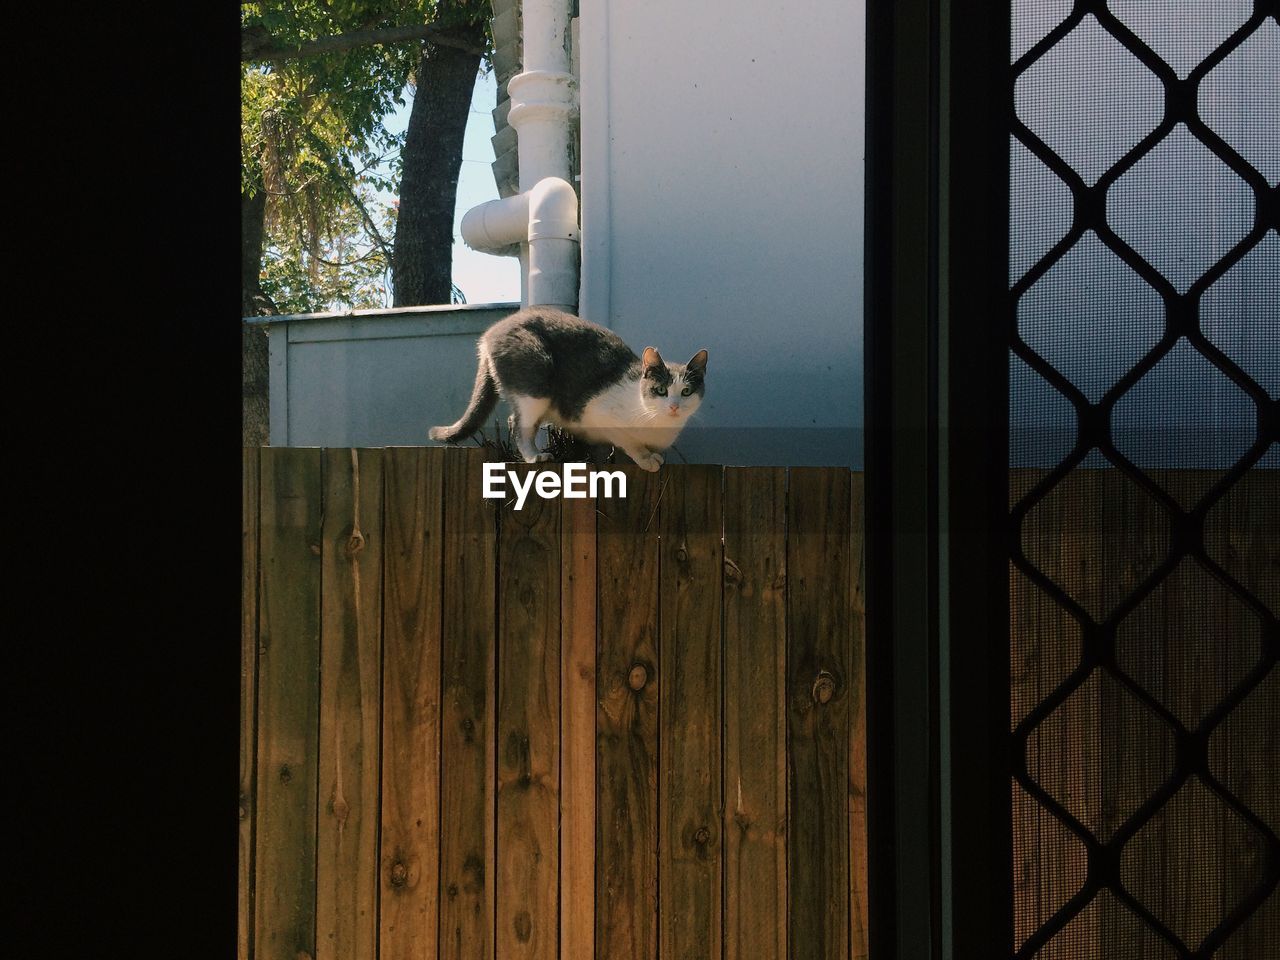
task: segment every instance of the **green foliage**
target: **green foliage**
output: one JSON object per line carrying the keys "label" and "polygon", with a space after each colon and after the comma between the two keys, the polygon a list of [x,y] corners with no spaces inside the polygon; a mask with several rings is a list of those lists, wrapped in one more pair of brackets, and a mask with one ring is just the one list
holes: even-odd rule
{"label": "green foliage", "polygon": [[[392,45],[365,45],[351,50],[263,64],[242,65],[242,163],[246,189],[252,190],[261,180],[270,192],[298,192],[319,181],[328,170],[336,177],[354,177],[357,163],[365,165],[399,146],[381,123],[392,107],[403,104],[402,93],[420,55],[420,45],[410,42]],[[242,31],[263,31],[282,43],[293,43],[365,29],[423,23],[433,13],[435,2],[408,0],[382,2],[277,1],[242,5]]]}
{"label": "green foliage", "polygon": [[[376,192],[397,194],[402,136],[388,133],[383,120],[395,107],[404,105],[403,93],[422,55],[422,43],[411,41],[394,44],[367,44],[350,50],[268,62],[242,64],[241,92],[242,193],[267,193],[261,287],[283,312],[384,305],[390,264],[388,249],[394,230],[394,209],[376,198]],[[457,18],[488,16],[488,0],[271,0],[241,5],[241,31],[288,45],[359,31],[434,22],[446,26]]]}
{"label": "green foliage", "polygon": [[[390,260],[387,246],[372,237],[356,199],[338,202],[322,211],[322,219],[314,232],[306,228],[276,230],[268,240],[262,262],[261,287],[283,314],[386,307],[390,301],[388,286]],[[380,207],[381,218],[375,225],[381,238],[394,235],[395,206]],[[365,187],[356,195],[368,212],[375,207],[374,199]]]}

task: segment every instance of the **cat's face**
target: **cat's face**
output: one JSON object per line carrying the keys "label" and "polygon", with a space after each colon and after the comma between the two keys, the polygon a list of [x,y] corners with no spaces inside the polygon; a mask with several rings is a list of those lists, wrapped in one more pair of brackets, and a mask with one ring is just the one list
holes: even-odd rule
{"label": "cat's face", "polygon": [[642,358],[643,372],[639,384],[641,405],[656,423],[681,423],[695,412],[701,403],[705,392],[705,375],[707,360],[707,350],[701,350],[686,364],[666,364],[654,347],[647,347]]}

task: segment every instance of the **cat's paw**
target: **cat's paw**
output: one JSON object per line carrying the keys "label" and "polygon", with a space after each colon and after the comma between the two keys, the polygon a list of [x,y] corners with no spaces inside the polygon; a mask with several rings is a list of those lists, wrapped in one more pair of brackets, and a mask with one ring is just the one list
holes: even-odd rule
{"label": "cat's paw", "polygon": [[539,463],[552,462],[554,459],[554,455],[548,452],[544,452],[537,455],[532,462]]}
{"label": "cat's paw", "polygon": [[651,453],[643,456],[636,459],[637,464],[643,469],[650,472],[657,472],[663,463],[663,458],[658,454]]}

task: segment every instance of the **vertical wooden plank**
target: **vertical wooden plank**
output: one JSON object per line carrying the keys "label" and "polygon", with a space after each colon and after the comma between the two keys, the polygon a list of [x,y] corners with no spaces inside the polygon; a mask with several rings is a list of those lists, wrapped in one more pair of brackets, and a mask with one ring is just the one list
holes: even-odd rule
{"label": "vertical wooden plank", "polygon": [[440,825],[440,710],[444,460],[453,453],[443,448],[390,448],[384,452],[385,486],[382,765],[380,858],[379,955],[387,960],[405,957],[434,960],[437,955]]}
{"label": "vertical wooden plank", "polygon": [[658,831],[657,780],[659,666],[657,644],[658,500],[661,478],[629,464],[621,469],[627,479],[627,498],[601,499],[597,518],[598,632],[596,951],[596,956],[613,960],[655,960],[657,948],[657,853]]}
{"label": "vertical wooden plank", "polygon": [[381,450],[327,449],[323,451],[323,483],[320,732],[319,750],[320,782],[317,848],[317,960],[372,960],[376,956],[380,764],[383,480]]}
{"label": "vertical wooden plank", "polygon": [[783,468],[729,468],[725,468],[724,511],[724,859],[724,960],[786,960],[787,927],[786,826],[786,542],[785,519],[786,473]]}
{"label": "vertical wooden plank", "polygon": [[852,960],[867,960],[869,953],[868,860],[866,702],[865,654],[867,639],[865,631],[865,494],[864,475],[859,472],[851,474],[850,537],[850,563],[847,574],[850,592],[850,627],[852,632],[851,677],[849,780],[850,788],[850,948]]}
{"label": "vertical wooden plank", "polygon": [[1207,554],[1265,605],[1274,616],[1280,616],[1280,469],[1254,466],[1209,510],[1205,521],[1204,541]]}
{"label": "vertical wooden plank", "polygon": [[252,955],[253,856],[254,766],[256,727],[256,692],[258,649],[257,604],[259,495],[259,451],[257,447],[243,449],[242,474],[242,624],[241,647],[239,820],[238,859],[238,900],[237,957],[241,960],[249,960]]}
{"label": "vertical wooden plank", "polygon": [[[560,501],[530,494],[519,511],[510,500],[499,511],[498,715],[496,955],[502,959],[556,960],[558,943],[560,644]],[[521,475],[554,472],[520,463],[509,468]]]}
{"label": "vertical wooden plank", "polygon": [[[1081,518],[1096,518],[1102,497],[1099,471],[1080,468],[1069,475],[1030,511],[1022,527],[1022,544],[1027,557],[1044,574],[1062,586],[1088,610],[1099,609],[1103,602],[1095,566],[1099,551],[1096,539],[1081,533]],[[1012,790],[1015,944],[1020,946],[1078,890],[1083,847],[1032,798],[1016,785]],[[1097,682],[1079,689],[1032,733],[1027,742],[1025,762],[1032,778],[1054,796],[1075,798],[1075,808],[1083,823],[1102,832],[1103,819],[1098,724],[1103,702]],[[1080,629],[1055,601],[1011,567],[1010,596],[1011,706],[1023,717],[1058,685],[1079,661]],[[1064,960],[1083,947],[1097,949],[1099,918],[1107,903],[1096,900],[1097,908],[1084,911],[1073,920],[1070,937],[1059,935],[1041,950],[1045,960]],[[1019,481],[1027,490],[1042,478],[1044,470],[1028,470],[1019,473]]]}
{"label": "vertical wooden plank", "polygon": [[255,886],[254,953],[257,960],[296,960],[316,957],[316,823],[321,567],[321,457],[318,449],[269,448],[261,450],[258,733],[257,785],[258,805],[255,826]]}
{"label": "vertical wooden plank", "polygon": [[721,727],[722,660],[721,607],[723,556],[721,539],[723,467],[681,464],[664,470],[669,484],[659,509],[661,520],[659,647],[663,681],[660,688],[660,757],[659,956],[689,960],[720,960],[722,928],[722,806]]}
{"label": "vertical wooden plank", "polygon": [[[1274,614],[1280,613],[1280,470],[1255,467],[1249,470],[1209,513],[1205,525],[1206,552]],[[1213,730],[1209,744],[1209,767],[1214,776],[1275,832],[1280,834],[1280,665],[1274,665],[1259,686]],[[1241,960],[1274,954],[1280,935],[1280,886],[1276,889],[1215,955],[1215,960]],[[1227,881],[1222,888],[1229,897],[1242,895],[1241,884],[1252,886],[1262,861],[1260,837],[1236,818],[1225,818],[1223,828],[1227,836],[1223,866]]]}
{"label": "vertical wooden plank", "polygon": [[562,505],[561,655],[561,840],[560,929],[561,957],[565,960],[594,960],[595,924],[596,645],[596,503],[594,499],[566,499]]}
{"label": "vertical wooden plank", "polygon": [[[1067,730],[1067,737],[1090,736],[1096,746],[1094,763],[1073,771],[1075,783],[1095,783],[1102,837],[1108,840],[1173,768],[1173,744],[1165,725],[1099,667],[1098,706],[1089,729],[1086,720]],[[1084,549],[1098,554],[1098,591],[1105,600],[1100,610],[1108,616],[1166,556],[1169,525],[1167,518],[1137,485],[1118,470],[1107,468],[1096,471],[1095,492],[1084,515],[1097,527]],[[1195,896],[1211,903],[1218,895],[1213,879],[1201,865],[1187,872],[1178,863],[1188,852],[1169,843],[1167,859],[1162,848],[1174,836],[1169,819],[1158,814],[1144,833],[1145,844],[1131,839],[1124,848],[1125,859],[1137,867],[1131,874],[1121,869],[1124,886],[1166,918],[1177,933],[1183,926],[1177,908],[1172,918],[1147,892],[1158,889],[1166,904],[1177,904],[1185,898],[1187,881],[1194,877]],[[1138,960],[1162,960],[1168,955],[1162,943],[1146,933],[1145,925],[1133,923],[1128,909],[1116,899],[1106,898],[1099,911],[1098,946]],[[1082,528],[1079,517],[1073,526]]]}
{"label": "vertical wooden plank", "polygon": [[840,468],[791,468],[788,497],[788,693],[789,819],[788,845],[789,957],[793,960],[821,960],[849,955],[849,775],[852,633],[849,621],[850,517],[851,495],[850,471]]}
{"label": "vertical wooden plank", "polygon": [[482,499],[483,449],[448,450],[444,478],[445,517],[441,744],[440,957],[444,960],[492,960],[494,954],[495,678],[495,501]]}

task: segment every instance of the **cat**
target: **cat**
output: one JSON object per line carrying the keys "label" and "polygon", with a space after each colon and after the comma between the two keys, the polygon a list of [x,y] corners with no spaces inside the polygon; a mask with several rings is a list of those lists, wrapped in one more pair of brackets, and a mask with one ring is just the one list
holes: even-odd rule
{"label": "cat", "polygon": [[563,311],[545,307],[527,307],[497,323],[478,339],[478,371],[468,407],[456,424],[430,428],[431,440],[454,443],[476,432],[489,415],[500,395],[512,405],[512,429],[520,454],[527,463],[550,461],[552,455],[539,452],[534,442],[540,424],[551,423],[589,443],[607,443],[626,452],[643,470],[656,471],[664,463],[663,451],[672,445],[705,396],[706,349],[700,350],[686,365],[666,364],[655,347],[647,347],[639,358],[615,332]]}

